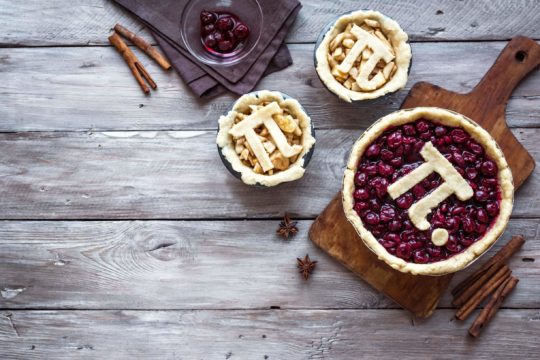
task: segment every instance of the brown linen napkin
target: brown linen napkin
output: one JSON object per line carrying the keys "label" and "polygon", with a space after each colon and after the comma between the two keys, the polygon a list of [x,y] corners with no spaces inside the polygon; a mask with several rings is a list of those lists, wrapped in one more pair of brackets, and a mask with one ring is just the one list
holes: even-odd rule
{"label": "brown linen napkin", "polygon": [[133,13],[151,29],[156,39],[171,62],[182,78],[198,96],[210,96],[222,93],[225,89],[241,94],[251,91],[255,86],[262,76],[289,66],[292,62],[289,51],[283,43],[288,30],[294,21],[301,7],[300,3],[296,0],[277,0],[260,2],[264,18],[273,20],[266,21],[259,43],[252,54],[238,63],[228,66],[208,66],[199,62],[184,48],[180,32],[182,10],[189,0],[164,0],[160,1],[142,0],[113,0]]}

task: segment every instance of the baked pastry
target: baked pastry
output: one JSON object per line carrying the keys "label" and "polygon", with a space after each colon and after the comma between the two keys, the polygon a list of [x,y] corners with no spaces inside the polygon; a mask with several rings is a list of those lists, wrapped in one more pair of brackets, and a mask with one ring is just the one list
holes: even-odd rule
{"label": "baked pastry", "polygon": [[244,95],[238,99],[231,110],[219,119],[219,130],[217,138],[217,143],[224,158],[231,166],[233,170],[241,174],[241,180],[248,185],[258,184],[266,186],[273,186],[283,182],[293,181],[302,177],[305,171],[305,155],[309,153],[315,142],[313,135],[311,120],[297,100],[288,97],[279,92],[265,91],[259,91]]}
{"label": "baked pastry", "polygon": [[407,34],[402,30],[397,22],[376,11],[356,11],[340,17],[330,28],[323,38],[316,51],[316,70],[321,80],[328,89],[344,100],[349,102],[359,100],[373,99],[398,90],[404,87],[407,81],[410,62],[412,56]]}
{"label": "baked pastry", "polygon": [[430,107],[419,107],[395,112],[380,119],[367,130],[354,145],[345,171],[342,195],[345,214],[367,246],[381,259],[399,271],[425,275],[440,275],[457,271],[467,266],[488,249],[502,234],[508,222],[513,204],[513,184],[511,172],[502,152],[492,137],[476,123],[462,115],[448,110]]}

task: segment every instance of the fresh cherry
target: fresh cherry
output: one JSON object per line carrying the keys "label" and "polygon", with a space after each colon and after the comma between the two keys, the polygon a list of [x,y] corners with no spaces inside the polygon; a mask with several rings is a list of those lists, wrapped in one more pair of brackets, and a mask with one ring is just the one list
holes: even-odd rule
{"label": "fresh cherry", "polygon": [[219,18],[216,23],[216,27],[220,30],[223,31],[232,30],[234,23],[233,18],[229,16],[226,16]]}
{"label": "fresh cherry", "polygon": [[401,258],[405,260],[408,260],[411,256],[411,248],[409,244],[407,243],[400,243],[397,247],[396,251],[396,255]]}
{"label": "fresh cherry", "polygon": [[206,24],[208,25],[204,25],[201,30],[201,34],[204,36],[209,34],[213,32],[215,29],[215,28],[214,24]]}
{"label": "fresh cherry", "polygon": [[413,254],[413,259],[415,263],[424,264],[429,262],[429,255],[423,250],[416,250]]}
{"label": "fresh cherry", "polygon": [[212,48],[217,45],[217,42],[215,38],[214,34],[210,34],[205,38],[204,42],[206,47]]}
{"label": "fresh cherry", "polygon": [[226,39],[223,33],[219,31],[216,31],[212,33],[213,36],[216,41],[216,42],[220,42]]}
{"label": "fresh cherry", "polygon": [[217,17],[215,13],[204,10],[200,13],[200,19],[202,24],[205,25],[212,24],[216,21]]}
{"label": "fresh cherry", "polygon": [[234,29],[234,35],[235,35],[237,39],[241,40],[246,39],[249,35],[249,28],[245,25],[241,23],[239,23]]}
{"label": "fresh cherry", "polygon": [[483,162],[481,166],[481,172],[486,176],[493,176],[495,175],[497,171],[497,167],[493,161],[488,160],[484,162]]}

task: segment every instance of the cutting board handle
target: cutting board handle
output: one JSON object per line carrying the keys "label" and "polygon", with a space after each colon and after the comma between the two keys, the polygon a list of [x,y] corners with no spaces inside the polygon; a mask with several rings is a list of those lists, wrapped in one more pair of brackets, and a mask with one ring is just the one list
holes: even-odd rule
{"label": "cutting board handle", "polygon": [[492,102],[497,103],[506,104],[514,89],[524,77],[534,69],[540,65],[540,45],[535,41],[527,37],[519,36],[512,39],[503,50],[494,64],[470,94],[476,98],[475,101],[481,101],[486,98],[486,94],[488,94]]}

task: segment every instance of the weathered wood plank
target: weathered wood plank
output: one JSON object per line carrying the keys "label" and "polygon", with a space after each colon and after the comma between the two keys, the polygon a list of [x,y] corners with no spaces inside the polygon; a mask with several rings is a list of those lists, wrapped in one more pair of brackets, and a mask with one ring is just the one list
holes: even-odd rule
{"label": "weathered wood plank", "polygon": [[[289,241],[284,241],[275,234],[278,220],[262,221],[203,221],[63,222],[49,221],[31,222],[5,221],[0,223],[0,309],[52,309],[63,308],[108,309],[257,309],[275,306],[285,309],[315,308],[396,308],[395,304],[360,280],[310,242],[306,235],[312,221],[299,221],[299,235]],[[504,303],[504,307],[523,308],[540,308],[540,257],[539,226],[537,220],[516,219],[511,221],[508,231],[486,256],[492,256],[513,234],[522,233],[527,239],[525,246],[509,263],[520,282],[514,294]],[[307,283],[302,279],[296,268],[296,257],[302,257],[307,253],[318,262],[316,270]],[[482,260],[453,278],[456,283],[481,265]],[[439,306],[450,307],[451,298],[447,293]]]}
{"label": "weathered wood plank", "polygon": [[398,310],[375,311],[371,310],[341,311],[337,310],[267,311],[12,311],[0,317],[0,351],[4,359],[42,359],[103,358],[128,359],[139,358],[178,359],[364,359],[398,358],[403,359],[507,359],[512,358],[529,359],[538,358],[537,342],[533,341],[540,330],[540,313],[536,310],[501,310],[479,340],[473,340],[467,334],[468,322],[453,321],[451,312],[447,310],[437,311],[433,317],[425,321],[412,321],[406,312]]}
{"label": "weathered wood plank", "polygon": [[[303,217],[316,217],[340,188],[343,168],[350,148],[361,132],[357,130],[320,130],[314,156],[305,176],[299,181],[268,189],[249,188],[227,172],[218,155],[215,144],[215,133],[201,131],[70,133],[0,133],[0,219],[143,219],[250,218],[278,216],[286,209]],[[516,197],[514,215],[537,217],[540,200],[540,169],[537,168],[527,183],[521,188]],[[540,129],[514,129],[516,135],[536,159],[539,155]]]}
{"label": "weathered wood plank", "polygon": [[[231,94],[208,101],[202,101],[194,97],[173,71],[166,73],[144,55],[140,57],[158,84],[159,90],[147,98],[143,95],[121,57],[111,48],[39,48],[35,49],[0,49],[0,92],[3,100],[0,104],[0,131],[87,130],[175,130],[214,129],[219,116],[229,108],[234,99]],[[429,81],[454,91],[467,92],[477,83],[494,61],[504,46],[504,42],[482,43],[413,43],[414,59],[408,85],[405,90],[384,99],[356,104],[347,104],[340,101],[323,87],[316,74],[313,64],[313,45],[301,44],[290,46],[295,65],[264,79],[258,88],[282,90],[299,99],[311,115],[318,128],[353,128],[366,127],[376,119],[398,108],[411,86],[418,81]],[[540,126],[540,73],[536,72],[527,78],[516,90],[509,104],[507,117],[510,126]]]}
{"label": "weathered wood plank", "polygon": [[[312,0],[303,2],[303,8],[288,38],[287,42],[314,42],[325,25],[343,13],[358,9],[372,9],[380,11],[397,20],[414,41],[493,40],[508,39],[518,34],[540,39],[540,30],[537,25],[540,12],[540,4],[533,0],[523,0],[515,2],[501,0],[493,1],[486,0],[478,1],[471,0],[450,2],[442,0],[433,1],[411,0],[397,2],[393,1],[367,0],[362,1],[346,0]],[[119,7],[106,0],[90,0],[74,2],[69,0],[60,0],[45,2],[37,0],[18,1],[0,0],[0,45],[18,46],[107,44],[107,36],[110,29],[116,22],[120,22],[133,29],[142,30],[142,25]]]}
{"label": "weathered wood plank", "polygon": [[[314,156],[304,177],[299,181],[268,189],[248,187],[227,172],[218,155],[215,143],[215,132],[196,131],[166,132],[105,132],[99,133],[61,132],[2,133],[0,137],[0,219],[153,219],[242,218],[276,217],[286,210],[303,217],[313,218],[320,213],[340,188],[343,168],[351,146],[360,134],[361,130],[318,130]],[[514,215],[537,217],[540,204],[540,169],[537,168],[527,183],[521,188],[516,197]],[[535,158],[539,158],[540,129],[513,129],[516,135]]]}

